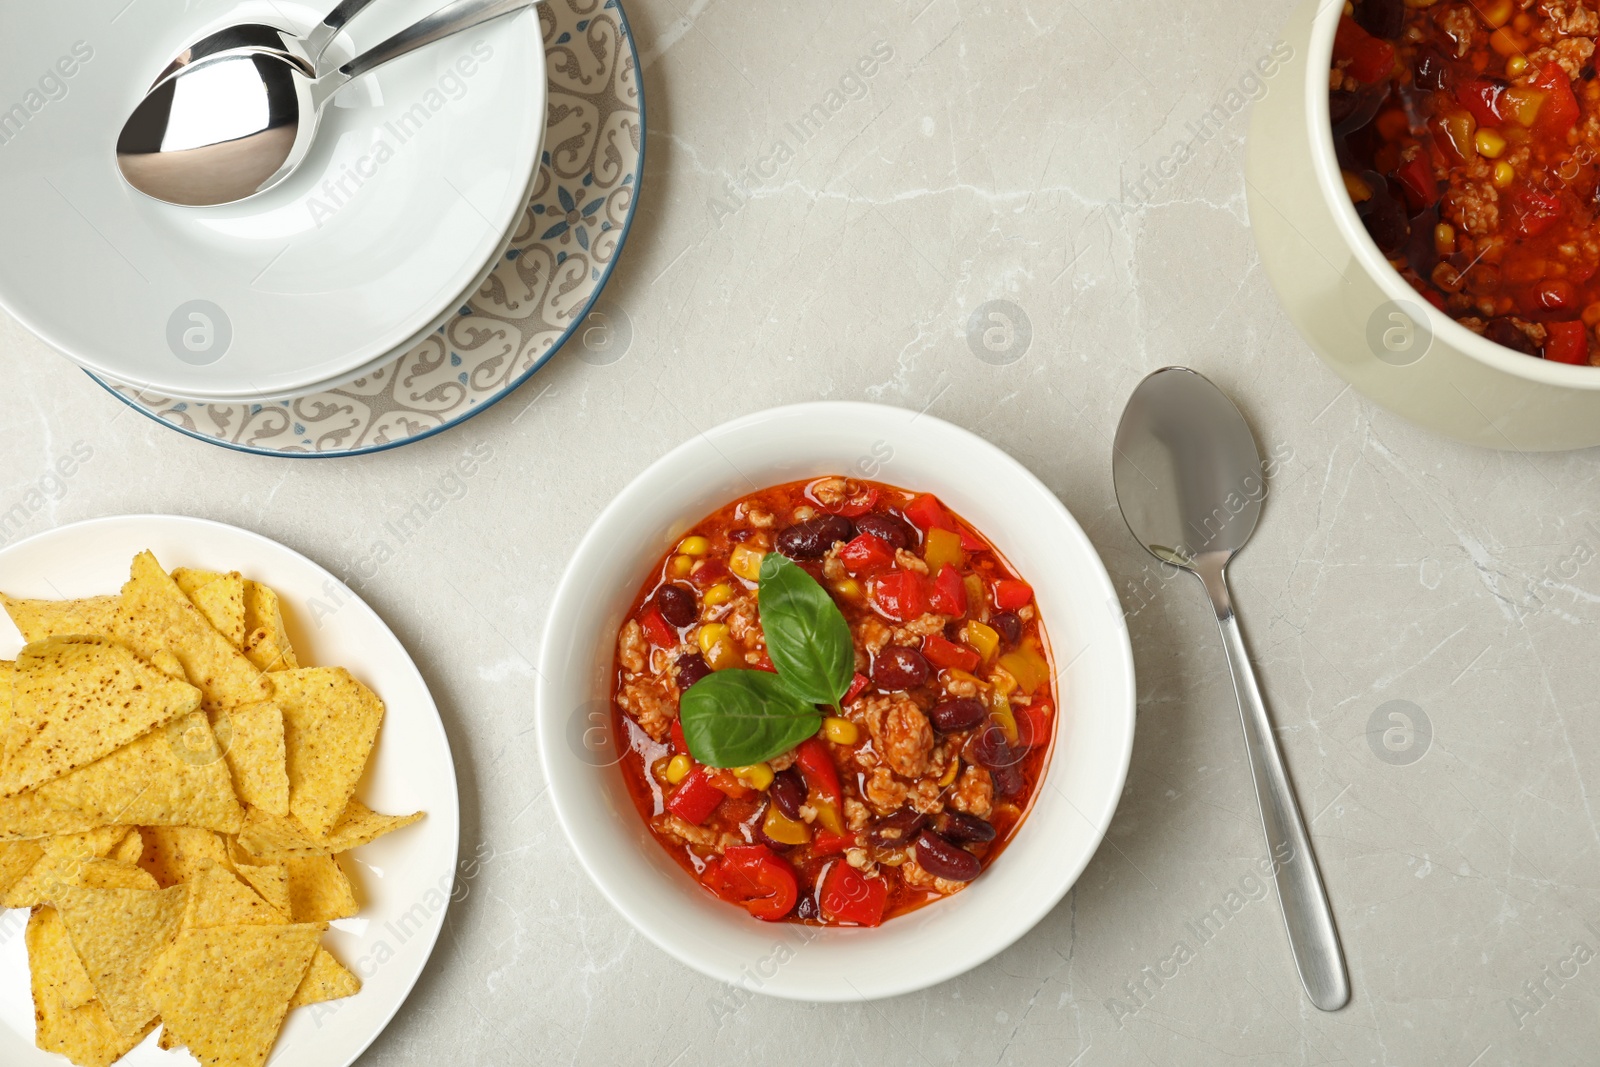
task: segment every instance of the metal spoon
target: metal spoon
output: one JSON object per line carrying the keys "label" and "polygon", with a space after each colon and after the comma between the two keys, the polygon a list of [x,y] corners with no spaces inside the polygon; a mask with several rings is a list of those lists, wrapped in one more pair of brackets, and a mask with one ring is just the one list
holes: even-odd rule
{"label": "metal spoon", "polygon": [[1341,945],[1305,826],[1233,609],[1225,569],[1255,529],[1266,487],[1262,461],[1250,429],[1231,400],[1206,378],[1186,368],[1168,367],[1149,375],[1133,392],[1116,434],[1113,467],[1116,496],[1130,531],[1154,557],[1199,576],[1212,601],[1232,673],[1277,890],[1292,950],[1304,988],[1316,1008],[1337,1011],[1349,1001],[1350,991]]}
{"label": "metal spoon", "polygon": [[[153,86],[123,126],[116,148],[119,170],[132,187],[158,200],[185,206],[213,206],[237,202],[278,185],[302,163],[314,142],[322,107],[347,82],[434,41],[534,5],[538,0],[457,0],[331,72],[315,77],[306,59],[285,54],[280,48],[260,45],[233,49],[183,65]],[[363,6],[366,0],[352,0],[335,11]]]}

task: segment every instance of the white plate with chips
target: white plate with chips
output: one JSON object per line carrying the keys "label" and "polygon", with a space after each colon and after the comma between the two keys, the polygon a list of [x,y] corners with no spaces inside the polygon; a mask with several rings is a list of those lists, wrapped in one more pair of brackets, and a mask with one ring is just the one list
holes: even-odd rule
{"label": "white plate with chips", "polygon": [[[151,550],[163,566],[239,572],[278,591],[289,637],[302,666],[341,665],[378,693],[387,707],[382,729],[356,796],[374,810],[397,813],[425,810],[426,818],[347,854],[346,867],[362,905],[358,917],[334,923],[322,943],[363,982],[355,996],[292,1011],[273,1050],[272,1061],[304,1067],[349,1067],[397,1013],[427,963],[458,882],[476,873],[465,864],[458,879],[459,800],[448,739],[428,688],[406,651],[382,620],[332,574],[298,553],[257,534],[212,521],[178,516],[126,516],[85,521],[41,534],[0,551],[0,591],[18,597],[65,599],[116,593],[127,579],[130,560],[143,549]],[[0,1062],[15,1067],[60,1067],[66,1060],[34,1048],[33,1012],[24,935],[26,910],[0,911]],[[172,1067],[196,1062],[187,1051],[158,1049],[159,1030],[117,1063],[134,1067]],[[23,643],[9,619],[0,612],[0,658],[12,659]]]}

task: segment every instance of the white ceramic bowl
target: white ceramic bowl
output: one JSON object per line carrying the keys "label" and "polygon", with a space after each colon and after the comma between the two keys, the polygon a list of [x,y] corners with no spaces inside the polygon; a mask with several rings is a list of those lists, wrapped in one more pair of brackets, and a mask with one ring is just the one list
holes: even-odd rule
{"label": "white ceramic bowl", "polygon": [[[655,944],[702,973],[755,992],[801,1000],[846,1001],[897,995],[939,983],[984,962],[1027,932],[1063,897],[1087,864],[1111,821],[1128,769],[1134,728],[1135,690],[1132,655],[1119,601],[1097,554],[1080,527],[1049,489],[1012,458],[976,436],[930,416],[866,403],[813,403],[761,412],[711,430],[676,448],[633,481],[601,514],[572,557],[552,605],[541,652],[536,715],[543,762],[556,811],[578,857],[603,895]],[[646,829],[609,754],[599,759],[585,743],[585,730],[609,722],[610,677],[617,631],[650,567],[695,521],[753,489],[828,473],[842,473],[934,493],[986,535],[1033,586],[1056,664],[1061,712],[1053,756],[1026,820],[1003,854],[967,890],[872,929],[828,929],[762,922],[710,896],[685,874]],[[732,991],[710,1008],[736,1006],[741,993]]]}
{"label": "white ceramic bowl", "polygon": [[1524,450],[1560,450],[1600,445],[1600,368],[1564,365],[1516,353],[1473,333],[1422,299],[1389,264],[1368,235],[1345,191],[1334,152],[1328,106],[1328,79],[1334,34],[1344,5],[1321,0],[1304,0],[1284,30],[1283,41],[1293,54],[1271,78],[1253,113],[1246,162],[1247,193],[1251,220],[1265,271],[1294,323],[1324,362],[1361,392],[1391,410],[1434,431],[1485,447]]}
{"label": "white ceramic bowl", "polygon": [[[211,208],[176,207],[146,198],[123,183],[113,158],[117,130],[157,72],[185,43],[225,25],[255,21],[302,31],[319,21],[330,5],[313,0],[190,0],[179,7],[86,0],[72,5],[24,5],[8,13],[0,81],[0,218],[7,254],[0,258],[0,304],[41,338],[91,372],[165,396],[195,400],[260,400],[293,397],[354,375],[425,338],[493,266],[526,202],[546,127],[545,54],[536,11],[524,11],[431,45],[349,84],[325,108],[316,143],[300,169],[277,188],[238,204]],[[340,56],[373,43],[438,7],[437,0],[392,0],[362,13],[336,47]]]}

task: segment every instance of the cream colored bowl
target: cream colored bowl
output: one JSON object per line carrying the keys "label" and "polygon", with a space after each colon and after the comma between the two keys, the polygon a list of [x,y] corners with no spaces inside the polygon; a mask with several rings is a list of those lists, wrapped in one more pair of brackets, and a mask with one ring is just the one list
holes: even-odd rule
{"label": "cream colored bowl", "polygon": [[1340,376],[1373,401],[1426,428],[1480,446],[1528,451],[1566,450],[1600,445],[1600,368],[1562,365],[1514,352],[1473,333],[1427,303],[1393,269],[1369,237],[1344,188],[1333,148],[1328,103],[1328,81],[1333,39],[1344,5],[1323,0],[1304,0],[1283,33],[1293,55],[1254,110],[1247,151],[1246,174],[1250,218],[1265,271],[1292,321],[1315,351]]}

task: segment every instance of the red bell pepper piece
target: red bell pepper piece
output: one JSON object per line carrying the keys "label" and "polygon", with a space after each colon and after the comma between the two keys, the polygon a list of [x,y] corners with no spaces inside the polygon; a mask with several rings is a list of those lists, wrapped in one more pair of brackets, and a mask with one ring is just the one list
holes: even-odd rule
{"label": "red bell pepper piece", "polygon": [[927,603],[929,610],[935,613],[960,618],[966,615],[968,608],[966,588],[961,575],[953,566],[947,564],[941,567],[937,575],[928,586]]}
{"label": "red bell pepper piece", "polygon": [[857,671],[850,686],[841,703],[845,705],[851,704],[871,684],[869,677]]}
{"label": "red bell pepper piece", "polygon": [[1018,731],[1018,743],[1026,747],[1035,747],[1048,743],[1050,736],[1051,720],[1052,716],[1048,716],[1042,706],[1030,706],[1014,710]]}
{"label": "red bell pepper piece", "polygon": [[1531,237],[1541,235],[1558,221],[1565,211],[1560,198],[1525,187],[1517,190],[1512,198],[1512,210],[1515,229],[1522,235]]}
{"label": "red bell pepper piece", "polygon": [[777,673],[777,669],[770,659],[765,648],[757,650],[757,660],[751,665],[753,669],[765,671],[772,673]]}
{"label": "red bell pepper piece", "polygon": [[880,879],[869,879],[843,861],[834,861],[823,876],[819,903],[826,918],[833,920],[871,927],[881,924],[887,902],[887,885]]}
{"label": "red bell pepper piece", "polygon": [[876,505],[880,496],[879,489],[867,487],[849,498],[836,507],[828,510],[845,517],[856,518],[872,510]]}
{"label": "red bell pepper piece", "polygon": [[922,576],[907,571],[893,570],[881,574],[872,579],[869,589],[869,602],[877,611],[893,621],[902,622],[909,621],[923,614],[925,609],[925,599]]}
{"label": "red bell pepper piece", "polygon": [[1003,611],[1014,611],[1030,603],[1034,597],[1030,584],[1019,580],[1005,579],[996,583],[994,593],[996,605]]}
{"label": "red bell pepper piece", "polygon": [[1576,365],[1589,365],[1589,346],[1587,329],[1582,321],[1546,322],[1547,338],[1543,352],[1545,360]]}
{"label": "red bell pepper piece", "polygon": [[952,642],[938,634],[925,635],[921,648],[922,654],[931,662],[940,668],[960,670],[970,673],[977,669],[982,659],[977,652],[965,646]]}
{"label": "red bell pepper piece", "polygon": [[1470,113],[1479,127],[1490,127],[1502,125],[1508,117],[1503,109],[1505,87],[1482,79],[1474,79],[1462,83],[1456,90],[1456,99]]}
{"label": "red bell pepper piece", "polygon": [[937,499],[930,494],[921,494],[903,509],[905,517],[925,532],[933,528],[955,529],[955,525]]}
{"label": "red bell pepper piece", "polygon": [[765,921],[779,921],[793,909],[798,897],[798,881],[792,867],[764,845],[736,845],[728,848],[720,861],[708,867],[703,880],[718,895],[744,907],[754,916]]}
{"label": "red bell pepper piece", "polygon": [[1438,184],[1429,159],[1423,155],[1419,155],[1401,165],[1397,173],[1397,177],[1413,210],[1421,210],[1435,205],[1439,199]]}
{"label": "red bell pepper piece", "polygon": [[1536,124],[1540,129],[1563,135],[1576,124],[1580,116],[1580,109],[1567,74],[1557,62],[1552,61],[1545,64],[1532,84],[1537,88],[1545,90],[1548,94],[1540,110]]}
{"label": "red bell pepper piece", "polygon": [[825,743],[818,737],[814,736],[801,743],[796,752],[796,762],[811,792],[820,800],[838,807],[842,802],[842,790],[837,770]]}
{"label": "red bell pepper piece", "polygon": [[1347,71],[1360,82],[1370,84],[1385,78],[1394,67],[1396,53],[1392,44],[1370,34],[1351,18],[1347,16],[1341,18],[1335,37],[1334,52],[1335,61],[1348,61]]}
{"label": "red bell pepper piece", "polygon": [[641,625],[647,639],[655,646],[667,649],[676,647],[680,642],[677,632],[667,624],[658,609],[650,608],[640,619]]}
{"label": "red bell pepper piece", "polygon": [[824,828],[819,828],[814,831],[814,835],[810,847],[810,852],[813,857],[821,857],[841,854],[855,845],[855,838],[851,835],[834,833]]}
{"label": "red bell pepper piece", "polygon": [[858,577],[892,565],[895,560],[895,549],[888,542],[870,533],[862,533],[840,548],[838,557],[848,572]]}
{"label": "red bell pepper piece", "polygon": [[667,811],[694,825],[699,825],[704,822],[724,799],[725,794],[712,783],[712,772],[703,766],[697,766],[682,781],[666,802],[665,807]]}
{"label": "red bell pepper piece", "polygon": [[681,721],[675,718],[670,727],[670,737],[674,754],[689,754],[688,748]]}
{"label": "red bell pepper piece", "polygon": [[742,799],[751,796],[755,791],[748,785],[736,776],[731,770],[723,769],[709,769],[709,782],[725,796],[734,799]]}

